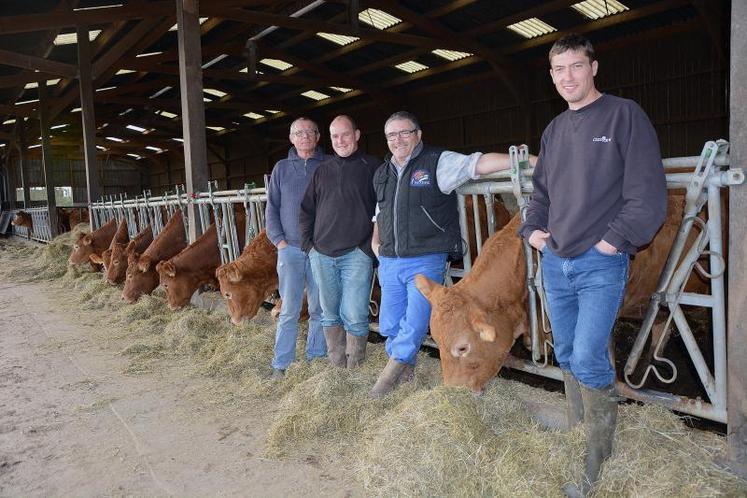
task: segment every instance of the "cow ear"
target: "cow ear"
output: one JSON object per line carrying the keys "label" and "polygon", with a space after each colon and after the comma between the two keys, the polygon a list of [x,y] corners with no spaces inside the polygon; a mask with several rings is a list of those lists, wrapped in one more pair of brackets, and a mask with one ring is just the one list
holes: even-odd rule
{"label": "cow ear", "polygon": [[478,332],[481,340],[488,342],[494,342],[496,338],[496,332],[495,327],[487,323],[483,318],[479,317],[473,317],[471,320],[473,329]]}
{"label": "cow ear", "polygon": [[239,270],[234,267],[229,267],[231,268],[228,268],[226,273],[228,280],[232,283],[236,283],[240,282],[243,278],[242,274]]}
{"label": "cow ear", "polygon": [[92,254],[88,256],[91,262],[98,264],[103,264],[103,259],[100,255],[96,254]]}
{"label": "cow ear", "polygon": [[435,291],[443,286],[425,276],[421,274],[417,274],[415,278],[416,286],[426,299],[433,304],[432,298]]}
{"label": "cow ear", "polygon": [[92,236],[89,234],[87,234],[82,237],[81,242],[82,244],[87,246],[92,244],[93,240]]}
{"label": "cow ear", "polygon": [[151,261],[149,257],[145,256],[141,256],[139,259],[138,264],[138,269],[143,273],[147,272],[150,269],[151,265]]}
{"label": "cow ear", "polygon": [[176,269],[174,264],[172,262],[168,261],[164,261],[163,264],[162,268],[165,274],[171,278],[175,277],[176,273]]}

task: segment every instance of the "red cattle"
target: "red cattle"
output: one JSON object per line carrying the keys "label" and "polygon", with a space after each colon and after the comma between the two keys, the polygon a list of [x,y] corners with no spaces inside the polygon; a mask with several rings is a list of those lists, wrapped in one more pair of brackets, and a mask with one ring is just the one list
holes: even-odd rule
{"label": "red cattle", "polygon": [[108,257],[110,261],[106,269],[106,280],[112,285],[121,283],[125,280],[128,258],[130,254],[138,253],[142,254],[153,241],[153,236],[151,226],[149,225],[139,233],[128,244],[115,243],[104,253],[111,252]]}
{"label": "red cattle", "polygon": [[187,242],[181,210],[177,209],[161,232],[142,254],[138,252],[134,252],[128,255],[128,265],[126,273],[125,284],[122,295],[124,300],[133,304],[142,294],[150,294],[158,285],[158,274],[155,268],[158,262],[169,259],[177,254],[187,246]]}
{"label": "red cattle", "polygon": [[111,257],[111,249],[116,244],[127,244],[129,241],[129,237],[127,221],[123,218],[118,227],[116,232],[107,249],[100,254],[91,254],[89,258],[91,261],[97,264],[102,264],[104,267],[105,274],[109,266]]}
{"label": "red cattle", "polygon": [[97,259],[101,259],[101,254],[108,248],[117,230],[117,224],[115,219],[111,219],[100,228],[90,233],[80,233],[74,243],[73,248],[68,260],[69,264],[75,265],[90,262],[95,269],[95,264],[91,257],[92,254]]}
{"label": "red cattle", "polygon": [[33,220],[29,212],[22,211],[17,211],[12,221],[12,224],[19,227],[25,227],[27,230],[27,238],[30,239],[33,232]]}
{"label": "red cattle", "polygon": [[[156,269],[159,274],[160,285],[166,292],[168,304],[172,310],[177,310],[188,304],[192,295],[202,285],[210,284],[217,288],[218,284],[215,275],[216,269],[221,263],[217,232],[215,224],[211,224],[202,236],[198,238],[195,242],[171,259],[158,263]],[[245,214],[243,209],[235,213],[236,230],[238,237],[239,246],[243,247],[245,239]]]}
{"label": "red cattle", "polygon": [[[416,276],[416,285],[433,306],[430,324],[431,333],[439,348],[445,385],[466,386],[475,391],[481,391],[487,382],[497,374],[517,337],[528,332],[526,269],[522,240],[515,234],[519,225],[518,214],[508,225],[488,239],[472,270],[467,276],[452,287],[444,287],[421,275]],[[625,317],[639,317],[655,288],[658,278],[682,219],[684,200],[681,196],[671,196],[667,220],[649,247],[637,254],[631,264],[629,281],[620,314]],[[686,288],[689,292],[703,289],[704,284],[694,275]]]}
{"label": "red cattle", "polygon": [[245,248],[241,255],[236,261],[220,266],[216,271],[222,295],[227,299],[227,304],[232,323],[237,325],[254,317],[262,303],[278,288],[278,278],[276,270],[277,258],[277,250],[267,237],[265,230],[262,230]]}
{"label": "red cattle", "polygon": [[69,222],[71,231],[76,226],[81,223],[89,223],[89,214],[87,209],[83,208],[74,208],[69,216]]}

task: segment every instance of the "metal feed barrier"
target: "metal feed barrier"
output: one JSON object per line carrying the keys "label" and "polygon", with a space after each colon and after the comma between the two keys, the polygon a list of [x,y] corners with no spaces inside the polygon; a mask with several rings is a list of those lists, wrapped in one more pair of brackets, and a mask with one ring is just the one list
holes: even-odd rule
{"label": "metal feed barrier", "polygon": [[[47,243],[52,240],[52,236],[49,221],[49,213],[48,209],[45,205],[44,207],[37,207],[13,211],[13,217],[19,211],[25,211],[31,215],[33,228],[30,238],[39,242]],[[28,237],[28,229],[25,227],[20,227],[12,225],[13,234],[24,238]]]}
{"label": "metal feed barrier", "polygon": [[[729,168],[728,141],[706,142],[700,156],[664,159],[668,189],[686,189],[685,213],[678,233],[660,277],[656,292],[652,297],[647,314],[624,369],[625,382],[617,382],[618,392],[631,399],[662,405],[670,409],[726,424],[726,304],[724,294],[725,263],[721,230],[722,210],[720,189],[745,182],[742,168]],[[464,196],[472,195],[477,247],[481,244],[477,197],[483,196],[488,207],[488,232],[492,235],[496,231],[495,220],[491,218],[493,194],[515,195],[518,208],[522,211],[532,190],[531,176],[533,171],[526,162],[527,149],[512,147],[510,151],[511,167],[509,171],[501,172],[457,188],[462,236],[468,241]],[[545,377],[562,380],[560,368],[549,364],[549,353],[552,348],[551,332],[542,301],[540,254],[525,244],[527,262],[532,360],[527,361],[512,357],[507,358],[505,366]],[[672,326],[676,327],[710,401],[641,388],[652,373],[662,382],[673,383],[677,377],[677,370],[673,362],[664,357],[662,349],[672,331]],[[696,342],[681,305],[708,307],[712,319],[713,373]],[[649,353],[642,380],[635,382],[631,377],[639,365],[656,316],[661,308],[668,312],[663,334]],[[693,270],[710,280],[710,294],[697,294],[682,291]],[[464,269],[450,269],[451,277],[462,277],[471,270],[473,254],[465,254]],[[698,230],[695,242],[685,252],[685,243],[691,230]],[[653,360],[668,366],[667,376],[654,364]],[[708,257],[709,269],[705,269],[697,262],[704,257]],[[704,206],[707,212],[707,223],[697,216]],[[671,170],[690,169],[684,173]]]}

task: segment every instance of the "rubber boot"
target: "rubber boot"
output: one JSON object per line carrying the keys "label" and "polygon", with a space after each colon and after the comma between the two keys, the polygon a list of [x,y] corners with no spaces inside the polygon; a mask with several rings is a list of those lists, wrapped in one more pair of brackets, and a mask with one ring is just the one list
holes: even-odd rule
{"label": "rubber boot", "polygon": [[559,430],[563,432],[571,430],[583,421],[584,410],[579,381],[568,371],[563,371],[564,384],[566,400],[564,409],[557,405],[532,401],[530,400],[524,401],[525,406],[531,418],[540,424],[544,429],[551,430]]}
{"label": "rubber boot", "polygon": [[334,367],[345,368],[347,364],[346,351],[346,334],[342,326],[338,325],[336,325],[329,327],[323,327],[329,361]]}
{"label": "rubber boot", "polygon": [[579,485],[570,483],[563,486],[563,491],[567,497],[574,498],[585,497],[590,493],[597,482],[602,465],[612,452],[613,441],[617,418],[618,407],[614,384],[602,389],[593,389],[581,386],[581,394],[583,401],[586,438],[585,470]]}
{"label": "rubber boot", "polygon": [[347,368],[351,369],[359,367],[364,361],[366,354],[366,349],[368,337],[368,334],[361,336],[356,336],[347,332],[346,342],[347,341],[346,349],[347,357]]}
{"label": "rubber boot", "polygon": [[398,361],[390,358],[378,378],[375,384],[369,393],[369,397],[376,399],[383,397],[395,388],[402,374],[407,369],[407,364]]}

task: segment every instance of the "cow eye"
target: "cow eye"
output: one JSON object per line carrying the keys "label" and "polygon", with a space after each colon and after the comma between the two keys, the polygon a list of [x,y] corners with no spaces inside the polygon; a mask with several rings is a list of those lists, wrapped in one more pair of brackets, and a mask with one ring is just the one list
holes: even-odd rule
{"label": "cow eye", "polygon": [[163,284],[164,289],[167,289],[168,288],[168,284]]}
{"label": "cow eye", "polygon": [[224,296],[225,298],[230,300],[232,297],[232,296],[230,292],[226,292],[225,294],[224,292]]}
{"label": "cow eye", "polygon": [[115,266],[119,265],[119,261],[116,260],[112,262],[112,265],[116,265]]}

